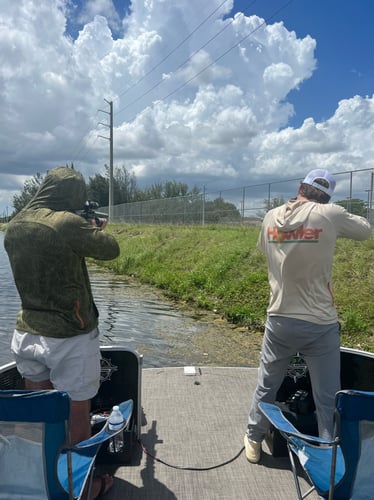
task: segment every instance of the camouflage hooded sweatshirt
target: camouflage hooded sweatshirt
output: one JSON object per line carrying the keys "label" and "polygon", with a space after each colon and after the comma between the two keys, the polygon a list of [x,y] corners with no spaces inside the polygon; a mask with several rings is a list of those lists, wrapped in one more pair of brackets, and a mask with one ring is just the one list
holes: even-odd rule
{"label": "camouflage hooded sweatshirt", "polygon": [[85,261],[85,257],[106,260],[115,259],[119,254],[119,247],[114,237],[95,227],[75,212],[82,209],[86,200],[86,187],[82,176],[71,168],[58,166],[47,174],[37,193],[25,209],[15,216],[9,224],[5,234],[4,245],[7,252],[22,305],[17,317],[16,329],[50,337],[63,338],[70,337],[89,332],[98,325],[98,312],[94,302]]}

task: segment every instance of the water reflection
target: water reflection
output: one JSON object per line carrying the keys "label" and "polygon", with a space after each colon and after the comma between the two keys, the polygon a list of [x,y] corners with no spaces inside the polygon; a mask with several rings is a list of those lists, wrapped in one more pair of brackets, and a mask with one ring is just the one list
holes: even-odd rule
{"label": "water reflection", "polygon": [[[106,345],[115,344],[125,345],[138,350],[144,357],[144,367],[173,366],[182,366],[185,362],[174,347],[179,346],[183,347],[188,344],[191,335],[206,328],[205,324],[199,323],[192,317],[176,311],[171,305],[164,302],[149,288],[131,283],[122,277],[118,277],[97,267],[93,266],[89,269],[93,292],[100,316],[101,343]],[[0,365],[10,361],[11,357],[9,347],[16,316],[19,309],[20,303],[14,284],[8,259],[3,246],[3,234],[0,230]]]}
{"label": "water reflection", "polygon": [[[170,352],[176,344],[183,344],[183,338],[187,339],[189,335],[198,330],[196,322],[193,318],[174,310],[172,306],[160,300],[158,296],[148,287],[140,287],[121,278],[95,268],[91,268],[90,272],[94,296],[100,315],[100,329],[103,344],[124,344],[134,348],[144,355],[144,366],[178,366],[183,363],[183,359],[173,357]],[[200,325],[200,329],[205,327]]]}

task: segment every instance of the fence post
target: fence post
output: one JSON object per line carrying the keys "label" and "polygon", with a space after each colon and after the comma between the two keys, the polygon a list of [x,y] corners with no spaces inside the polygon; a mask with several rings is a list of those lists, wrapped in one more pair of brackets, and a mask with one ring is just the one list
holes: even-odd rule
{"label": "fence post", "polygon": [[373,197],[374,179],[374,172],[372,172],[371,174],[371,178],[370,197],[370,204],[369,202],[370,210],[370,215],[368,219],[371,224],[373,220]]}
{"label": "fence post", "polygon": [[268,183],[268,198],[267,207],[267,211],[269,211],[271,207],[271,183]]}
{"label": "fence post", "polygon": [[202,208],[202,225],[206,224],[205,223],[205,184],[203,187],[203,191]]}

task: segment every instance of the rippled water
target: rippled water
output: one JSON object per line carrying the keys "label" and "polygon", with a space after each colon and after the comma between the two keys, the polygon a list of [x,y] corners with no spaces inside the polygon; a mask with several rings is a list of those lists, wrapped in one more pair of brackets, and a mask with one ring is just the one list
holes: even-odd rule
{"label": "rippled water", "polygon": [[13,280],[7,256],[3,246],[3,234],[0,230],[0,365],[11,360],[9,349],[11,336],[14,326],[14,320],[20,304],[16,289]]}
{"label": "rippled water", "polygon": [[[89,269],[94,296],[100,315],[100,323],[101,343],[107,345],[117,344],[127,346],[135,349],[144,356],[143,367],[174,366],[181,366],[185,361],[178,352],[177,346],[183,347],[191,334],[205,329],[206,325],[199,323],[191,316],[183,314],[175,310],[173,306],[164,302],[149,288],[135,285],[119,277],[95,267]],[[9,349],[10,341],[20,303],[13,280],[7,256],[3,246],[3,234],[0,230],[0,366],[12,359]]]}

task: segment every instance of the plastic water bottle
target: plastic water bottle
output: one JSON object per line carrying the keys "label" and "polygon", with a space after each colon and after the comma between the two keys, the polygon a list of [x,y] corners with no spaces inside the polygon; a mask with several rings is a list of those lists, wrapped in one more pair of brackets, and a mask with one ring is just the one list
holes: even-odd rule
{"label": "plastic water bottle", "polygon": [[[113,406],[112,412],[109,417],[109,423],[108,425],[109,431],[116,431],[123,425],[124,421],[123,416],[118,406]],[[120,432],[111,439],[109,443],[109,449],[110,453],[119,453],[123,451],[124,447],[123,432]]]}

